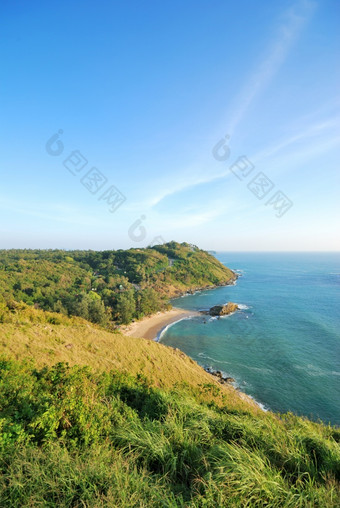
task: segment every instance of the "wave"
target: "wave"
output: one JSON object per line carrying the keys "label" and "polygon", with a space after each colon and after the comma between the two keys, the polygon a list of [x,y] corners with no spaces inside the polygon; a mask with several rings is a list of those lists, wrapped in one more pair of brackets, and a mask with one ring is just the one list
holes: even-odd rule
{"label": "wave", "polygon": [[264,412],[266,412],[270,411],[270,408],[266,406],[262,403],[257,400],[252,396],[248,394],[246,394],[246,396],[253,400],[257,406],[258,405]]}
{"label": "wave", "polygon": [[309,364],[305,366],[301,365],[294,365],[294,366],[297,370],[301,370],[307,373],[307,375],[308,375],[312,377],[326,377],[331,375],[334,376],[340,376],[340,372],[336,371],[331,371],[320,368],[311,364]]}
{"label": "wave", "polygon": [[211,357],[207,355],[203,352],[199,352],[201,353],[198,353],[198,356],[202,358],[210,360],[217,363],[227,364],[231,364],[231,362],[224,361],[222,360],[218,360]]}
{"label": "wave", "polygon": [[[249,370],[256,372],[268,374],[272,374],[273,371],[270,369],[266,368],[256,367],[245,365],[242,366],[246,368]],[[242,365],[241,363],[240,365]]]}
{"label": "wave", "polygon": [[[267,406],[266,406],[261,402],[257,400],[251,395],[245,392],[244,390],[244,386],[245,386],[249,387],[248,383],[244,381],[243,380],[241,384],[236,378],[235,381],[231,383],[230,384],[236,388],[239,392],[240,393],[245,395],[245,397],[250,398],[259,408],[265,412],[269,411],[271,409]],[[225,370],[220,370],[221,373],[223,377],[234,377],[232,373],[224,371]],[[210,359],[213,361],[218,361],[212,358],[210,357],[209,357],[203,353],[199,353],[198,356],[199,356],[206,359]],[[219,361],[217,362],[220,363],[225,363],[229,364],[232,362],[227,362]],[[211,368],[211,372],[209,373],[213,374],[216,370]],[[205,368],[205,369],[208,373],[210,371]],[[261,370],[263,369],[258,369]]]}
{"label": "wave", "polygon": [[[240,383],[237,379],[232,373],[221,370],[222,375],[228,377],[233,377],[236,381],[231,383],[239,392],[244,394],[244,395],[252,400],[259,408],[265,412],[270,411],[270,408],[254,398],[253,396],[245,392],[243,387],[247,386],[248,390],[250,386],[245,380]],[[229,362],[218,360],[209,356],[203,352],[197,353],[200,358],[207,360],[211,360],[213,362],[220,364],[226,364],[230,365],[235,363],[233,362]],[[210,367],[213,371],[220,370],[215,367],[214,368]],[[265,371],[269,369],[257,369]]]}
{"label": "wave", "polygon": [[192,318],[192,316],[186,316],[188,317],[184,317],[166,325],[166,326],[161,329],[154,340],[156,342],[160,342],[160,341],[162,337],[170,327],[184,320],[191,320]]}
{"label": "wave", "polygon": [[[238,309],[241,310],[247,310],[251,308],[245,304],[241,304],[237,303]],[[222,305],[226,305],[229,303],[227,302],[226,302]],[[228,315],[234,314],[232,313]],[[203,309],[206,310],[208,309]]]}
{"label": "wave", "polygon": [[239,309],[242,310],[248,310],[250,307],[244,304],[237,304]]}

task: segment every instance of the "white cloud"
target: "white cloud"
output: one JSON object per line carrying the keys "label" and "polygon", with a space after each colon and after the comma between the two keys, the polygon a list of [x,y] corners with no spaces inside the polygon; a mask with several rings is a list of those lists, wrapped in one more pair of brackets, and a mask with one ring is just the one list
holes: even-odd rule
{"label": "white cloud", "polygon": [[0,208],[2,211],[20,214],[24,216],[36,217],[45,220],[64,223],[82,225],[90,225],[96,222],[93,216],[86,213],[78,207],[73,207],[68,204],[60,203],[50,203],[44,202],[31,204],[31,202],[28,203],[20,201],[9,200],[3,197],[2,198],[0,204]]}
{"label": "white cloud", "polygon": [[[280,167],[283,171],[290,170],[300,164],[305,164],[310,160],[330,150],[339,145],[339,133],[340,117],[333,117],[331,118],[322,118],[316,119],[315,123],[301,126],[301,130],[286,138],[278,141],[254,154],[249,154],[249,158],[259,170],[266,170],[266,167],[275,168],[275,174],[279,173]],[[228,167],[234,162],[233,158],[226,163],[222,165],[220,171],[212,172],[206,171],[206,175],[196,179],[192,178],[175,183],[171,188],[171,184],[150,203],[151,208],[167,197],[172,196],[187,189],[192,189],[202,184],[206,184],[216,182],[229,178],[235,178]]]}
{"label": "white cloud", "polygon": [[241,122],[244,118],[250,106],[257,96],[263,92],[271,80],[278,71],[286,59],[293,45],[304,26],[310,17],[316,5],[314,2],[304,1],[299,1],[282,16],[284,20],[280,26],[275,40],[271,44],[268,56],[259,64],[257,71],[250,75],[237,101],[237,105],[230,121],[227,131],[232,136]]}
{"label": "white cloud", "polygon": [[[316,5],[313,1],[301,0],[281,16],[283,20],[277,31],[276,39],[270,44],[268,54],[259,65],[257,71],[248,78],[245,86],[238,100],[234,101],[238,104],[232,116],[227,133],[232,134],[246,115],[248,108],[258,95],[263,92],[267,85],[284,62],[287,57],[303,27],[310,17]],[[212,157],[206,164],[181,171],[177,170],[176,174],[153,183],[154,187],[158,188],[150,189],[149,194],[141,200],[127,203],[126,209],[131,212],[140,213],[152,208],[168,197],[195,186],[225,178],[230,174],[228,163],[216,166],[216,163]],[[297,134],[295,138],[281,142],[282,146],[291,144],[304,134]],[[277,151],[281,146],[271,148]],[[148,191],[144,188],[144,195]]]}
{"label": "white cloud", "polygon": [[[299,132],[295,132],[293,135],[279,141],[275,144],[265,148],[251,156],[251,160],[255,163],[260,162],[264,159],[269,159],[277,155],[284,150],[292,147],[297,144],[307,143],[307,148],[298,152],[312,152],[316,151],[321,152],[329,145],[332,146],[338,139],[339,134],[340,118],[338,117],[332,117],[334,118],[320,119],[311,125],[309,124],[303,127]],[[318,138],[315,140],[311,146],[311,141],[316,137]]]}

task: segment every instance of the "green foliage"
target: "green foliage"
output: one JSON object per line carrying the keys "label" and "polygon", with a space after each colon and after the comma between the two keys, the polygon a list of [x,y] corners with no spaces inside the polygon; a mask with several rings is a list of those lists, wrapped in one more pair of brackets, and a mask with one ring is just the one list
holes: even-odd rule
{"label": "green foliage", "polygon": [[135,314],[136,308],[136,304],[133,291],[129,290],[118,294],[116,298],[116,309],[118,322],[124,324],[130,323]]}
{"label": "green foliage", "polygon": [[188,393],[185,388],[167,391],[151,387],[142,375],[134,377],[118,372],[96,373],[86,367],[71,367],[63,363],[37,370],[34,366],[1,358],[0,366],[0,506],[31,506],[206,507],[339,507],[339,474],[340,454],[339,445],[334,438],[338,430],[290,414],[277,416],[269,412],[256,415],[250,411],[236,411],[197,399],[199,394]]}
{"label": "green foliage", "polygon": [[[136,249],[98,252],[92,251],[32,250],[0,250],[0,296],[7,302],[13,300],[35,306],[44,310],[58,312],[62,314],[79,316],[103,326],[109,326],[110,321],[115,320],[119,323],[127,323],[134,319],[165,309],[168,305],[168,297],[190,289],[228,282],[234,275],[213,256],[190,245],[172,242],[164,245],[146,249]],[[0,322],[4,318],[0,307]]]}
{"label": "green foliage", "polygon": [[[0,251],[0,321],[3,349],[16,358],[33,358],[42,365],[57,352],[74,363],[83,357],[82,340],[98,356],[92,337],[104,348],[110,365],[122,365],[121,371],[99,373],[87,367],[70,367],[64,362],[40,369],[32,361],[20,362],[3,357],[0,361],[0,506],[129,507],[336,507],[340,505],[340,430],[289,414],[281,415],[261,412],[245,402],[234,404],[231,393],[203,377],[208,375],[162,346],[149,342],[134,343],[135,339],[109,333],[72,316],[79,316],[102,326],[110,326],[110,322],[126,323],[166,307],[168,297],[179,291],[229,282],[235,275],[207,253],[192,245],[171,242],[154,248],[123,251]],[[170,388],[156,389],[148,380],[155,371],[157,382],[171,374]],[[133,362],[136,376],[124,373],[127,368],[132,369]],[[102,367],[103,357],[98,357],[96,365]]]}
{"label": "green foliage", "polygon": [[138,317],[142,317],[150,315],[156,312],[159,308],[158,301],[159,303],[159,297],[157,293],[154,289],[150,288],[145,289],[140,291],[137,296],[137,309]]}

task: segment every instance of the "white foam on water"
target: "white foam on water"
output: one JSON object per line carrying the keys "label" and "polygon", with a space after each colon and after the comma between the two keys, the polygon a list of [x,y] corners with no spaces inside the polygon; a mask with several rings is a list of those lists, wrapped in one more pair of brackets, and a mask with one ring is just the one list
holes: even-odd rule
{"label": "white foam on water", "polygon": [[231,313],[226,315],[218,316],[217,319],[225,319],[229,318],[237,312],[235,311]]}
{"label": "white foam on water", "polygon": [[269,410],[271,409],[267,407],[262,403],[256,400],[255,398],[248,394],[245,394],[254,401],[260,408],[262,410],[265,412],[271,411]]}
{"label": "white foam on water", "polygon": [[157,335],[153,340],[159,343],[162,337],[170,327],[184,320],[188,320],[192,319],[192,316],[187,316],[170,323],[160,330],[160,331]]}

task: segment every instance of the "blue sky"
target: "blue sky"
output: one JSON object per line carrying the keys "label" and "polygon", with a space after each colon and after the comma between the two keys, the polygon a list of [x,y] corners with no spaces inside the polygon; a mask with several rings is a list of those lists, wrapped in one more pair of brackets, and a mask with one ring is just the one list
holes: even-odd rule
{"label": "blue sky", "polygon": [[[339,62],[340,42],[338,32],[340,4],[337,0],[256,1],[252,0],[118,1],[60,1],[52,6],[50,2],[3,0],[0,7],[2,64],[0,85],[1,95],[0,172],[1,248],[77,248],[108,249],[147,246],[160,236],[164,240],[187,241],[213,250],[340,250],[340,241],[335,229],[339,221],[339,150],[340,132]],[[50,139],[60,130],[59,144]]]}

